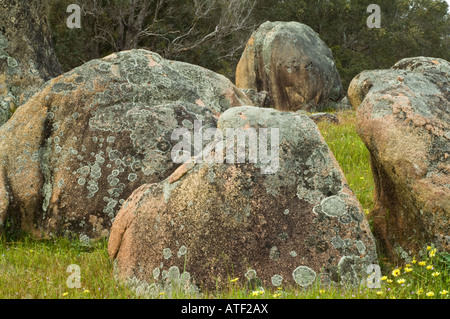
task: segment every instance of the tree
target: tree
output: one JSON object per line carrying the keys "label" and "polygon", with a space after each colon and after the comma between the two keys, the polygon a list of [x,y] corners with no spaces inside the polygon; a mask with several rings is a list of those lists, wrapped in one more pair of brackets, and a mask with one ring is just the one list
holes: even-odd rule
{"label": "tree", "polygon": [[26,101],[29,96],[41,85],[46,81],[62,72],[51,42],[51,38],[47,22],[47,3],[43,1],[22,1],[4,0],[2,4],[2,9],[0,13],[0,126],[9,118],[10,113]]}
{"label": "tree", "polygon": [[[249,23],[251,14],[256,0],[191,0],[187,1],[175,0],[105,0],[85,1],[80,4],[82,15],[82,28],[78,30],[67,30],[64,26],[64,13],[60,8],[67,5],[72,1],[62,0],[52,0],[51,26],[54,31],[57,50],[61,49],[66,50],[72,41],[66,42],[67,38],[79,42],[85,41],[86,49],[80,49],[77,61],[64,62],[63,65],[69,68],[73,67],[82,60],[84,61],[114,52],[136,48],[146,48],[160,54],[165,58],[189,61],[197,60],[199,64],[207,67],[216,64],[218,60],[237,59],[253,26]],[[77,39],[73,39],[75,34],[79,35]]]}

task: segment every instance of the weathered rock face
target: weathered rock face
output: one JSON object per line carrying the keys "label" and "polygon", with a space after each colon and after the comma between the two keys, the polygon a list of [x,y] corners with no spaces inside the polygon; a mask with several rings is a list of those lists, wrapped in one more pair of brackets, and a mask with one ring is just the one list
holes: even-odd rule
{"label": "weathered rock face", "polygon": [[45,16],[46,6],[45,1],[8,1],[1,2],[2,8],[0,12],[0,126],[11,117],[11,112],[21,105],[46,81],[62,73],[59,63],[51,43],[51,37]]}
{"label": "weathered rock face", "polygon": [[194,120],[201,120],[204,128],[216,126],[218,114],[229,107],[251,103],[246,96],[227,79],[206,69],[184,63],[165,60],[155,53],[143,50],[135,50],[114,54],[102,59],[91,61],[46,83],[27,103],[19,108],[8,122],[0,128],[0,231],[7,218],[11,218],[16,227],[38,236],[65,235],[73,233],[90,237],[106,235],[119,208],[132,191],[144,183],[158,182],[171,174],[177,166],[171,159],[171,146],[178,142],[172,140],[171,135],[174,128],[194,125]]}
{"label": "weathered rock face", "polygon": [[392,258],[408,258],[408,254],[416,254],[426,245],[433,243],[440,249],[450,251],[450,109],[450,63],[441,59],[418,57],[400,60],[392,69],[363,72],[353,79],[349,91],[349,98],[354,108],[357,108],[357,119],[358,133],[370,151],[372,168],[375,181],[375,209],[370,213],[373,220],[374,234],[379,240],[387,254]]}
{"label": "weathered rock face", "polygon": [[309,115],[309,116],[316,124],[323,121],[326,121],[330,123],[339,124],[340,122],[339,117],[335,114],[323,112],[319,112],[321,113],[314,113]]}
{"label": "weathered rock face", "polygon": [[247,96],[252,102],[254,106],[261,107],[270,107],[271,103],[271,100],[269,95],[267,91],[256,92],[256,90],[252,89],[241,89]]}
{"label": "weathered rock face", "polygon": [[338,101],[342,95],[342,84],[333,59],[332,52],[311,28],[298,22],[265,22],[253,33],[248,42],[237,67],[236,74],[236,87],[254,89],[258,91],[267,91],[272,99],[274,107],[279,110],[294,111],[301,109],[309,111],[320,111],[326,108],[329,100]]}
{"label": "weathered rock face", "polygon": [[[118,272],[119,278],[140,284],[139,291],[159,292],[169,281],[190,278],[192,284],[215,290],[215,284],[227,284],[229,278],[259,278],[263,285],[287,286],[298,284],[305,287],[319,281],[344,281],[348,283],[359,283],[359,269],[365,273],[367,264],[377,263],[374,241],[366,218],[358,201],[348,186],[343,174],[313,121],[303,114],[246,106],[229,109],[219,117],[217,136],[226,136],[229,129],[258,133],[259,140],[270,141],[268,157],[279,155],[276,163],[267,161],[261,152],[256,163],[250,163],[251,157],[248,153],[245,163],[230,163],[225,143],[204,153],[212,156],[210,161],[183,164],[167,179],[159,183],[144,185],[137,189],[123,205],[111,228],[108,250]],[[267,128],[267,140],[262,137],[263,128]],[[224,154],[222,161],[216,158],[217,154]],[[274,129],[278,127],[278,140]],[[249,145],[259,144],[254,140]]]}

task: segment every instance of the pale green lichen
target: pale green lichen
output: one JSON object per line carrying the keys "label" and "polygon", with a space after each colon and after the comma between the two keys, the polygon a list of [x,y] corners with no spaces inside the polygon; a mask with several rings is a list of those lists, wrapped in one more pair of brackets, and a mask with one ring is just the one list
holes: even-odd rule
{"label": "pale green lichen", "polygon": [[366,252],[366,247],[362,241],[360,240],[356,240],[355,243],[356,249],[357,247],[358,252],[360,255],[364,255]]}
{"label": "pale green lichen", "polygon": [[334,217],[339,217],[345,214],[346,212],[346,203],[338,196],[334,195],[324,199],[321,203],[322,211],[324,213],[329,216]]}
{"label": "pale green lichen", "polygon": [[172,257],[172,253],[170,249],[171,248],[165,248],[164,250],[163,248],[163,253],[164,259],[168,259]]}
{"label": "pale green lichen", "polygon": [[275,286],[281,286],[283,278],[281,275],[275,275],[271,277],[271,283]]}
{"label": "pale green lichen", "polygon": [[184,245],[180,247],[177,254],[178,258],[179,258],[187,253],[187,249]]}
{"label": "pale green lichen", "polygon": [[280,253],[279,249],[275,246],[274,246],[270,249],[269,258],[272,260],[278,260],[280,257]]}
{"label": "pale green lichen", "polygon": [[249,280],[252,280],[257,278],[257,274],[255,270],[253,269],[249,269],[245,274],[244,276]]}
{"label": "pale green lichen", "polygon": [[296,283],[303,287],[307,287],[313,283],[316,277],[316,272],[310,268],[306,266],[299,266],[293,271],[292,275]]}

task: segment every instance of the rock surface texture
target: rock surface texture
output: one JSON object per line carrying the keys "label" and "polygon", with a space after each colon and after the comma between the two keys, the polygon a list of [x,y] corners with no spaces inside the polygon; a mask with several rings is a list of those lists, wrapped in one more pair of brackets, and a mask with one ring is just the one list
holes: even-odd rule
{"label": "rock surface texture", "polygon": [[[194,286],[215,289],[216,285],[228,285],[230,278],[240,277],[243,284],[247,279],[267,287],[297,285],[306,287],[318,282],[360,283],[362,270],[364,276],[368,264],[377,263],[375,246],[369,225],[359,203],[347,183],[340,168],[313,121],[304,114],[277,111],[273,109],[242,106],[230,109],[223,113],[219,119],[217,136],[227,136],[227,130],[257,131],[260,144],[262,132],[266,127],[270,146],[268,154],[277,154],[271,146],[279,145],[277,166],[271,164],[272,172],[264,171],[264,156],[260,154],[257,163],[250,163],[250,154],[244,163],[231,163],[226,159],[230,151],[218,143],[211,151],[207,150],[201,163],[186,163],[165,180],[159,183],[144,185],[137,189],[123,205],[112,226],[108,247],[109,256],[114,262],[119,278],[137,284],[140,292],[157,293],[167,288],[167,282],[183,282],[187,288]],[[222,161],[217,160],[216,154],[225,154]],[[214,160],[206,161],[208,153]]]}
{"label": "rock surface texture", "polygon": [[236,72],[236,87],[247,89],[253,89],[257,91],[267,91],[272,100],[273,107],[279,110],[288,111],[296,111],[302,109],[309,111],[320,111],[326,108],[328,100],[337,101],[342,97],[343,92],[341,81],[335,65],[331,50],[326,45],[310,27],[297,22],[268,22],[261,25],[251,36],[238,64]]}
{"label": "rock surface texture", "polygon": [[216,127],[218,115],[229,107],[252,104],[247,97],[226,78],[203,68],[185,63],[165,60],[155,53],[143,50],[133,50],[110,55],[102,59],[93,60],[48,82],[24,105],[19,108],[8,122],[0,128],[0,231],[8,220],[17,228],[39,236],[66,235],[74,234],[91,238],[107,235],[113,219],[122,203],[140,184],[157,182],[169,176],[179,164],[175,164],[171,158],[170,150],[176,142],[170,137],[175,128],[192,126],[195,120],[201,120],[203,127]]}
{"label": "rock surface texture", "polygon": [[450,251],[450,79],[450,62],[440,59],[421,57],[402,59],[388,70],[365,71],[354,78],[349,87],[349,99],[357,112],[357,122],[358,132],[370,152],[373,174],[375,181],[375,207],[371,213],[373,220],[374,234],[390,257],[407,259],[416,254],[426,245],[433,244],[441,250]]}
{"label": "rock surface texture", "polygon": [[45,18],[47,9],[45,1],[8,1],[0,1],[1,8],[0,13],[0,126],[8,120],[14,110],[25,102],[44,82],[61,74],[62,72],[51,42],[51,34]]}

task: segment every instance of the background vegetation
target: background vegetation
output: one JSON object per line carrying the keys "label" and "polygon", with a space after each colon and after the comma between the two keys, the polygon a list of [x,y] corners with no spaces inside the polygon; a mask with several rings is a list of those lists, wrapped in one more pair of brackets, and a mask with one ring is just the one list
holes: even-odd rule
{"label": "background vegetation", "polygon": [[[200,65],[222,74],[234,81],[234,72],[246,42],[252,32],[265,21],[297,21],[312,27],[332,50],[345,89],[354,76],[363,70],[388,68],[403,57],[430,56],[450,60],[450,22],[447,2],[443,0],[376,0],[381,9],[381,29],[369,29],[366,24],[367,17],[371,14],[366,12],[367,7],[374,0],[103,0],[87,1],[65,0],[48,0],[49,4],[48,18],[57,55],[65,72],[91,59],[102,57],[112,52],[136,48],[145,48],[158,53],[166,58],[180,60]],[[68,29],[65,20],[70,14],[65,11],[70,3],[78,3],[81,7],[81,29]]]}

